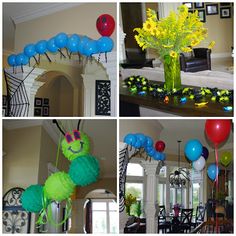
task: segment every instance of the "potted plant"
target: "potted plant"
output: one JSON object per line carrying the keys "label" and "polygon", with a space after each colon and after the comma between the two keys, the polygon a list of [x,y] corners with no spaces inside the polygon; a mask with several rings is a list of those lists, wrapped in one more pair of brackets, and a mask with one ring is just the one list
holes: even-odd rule
{"label": "potted plant", "polygon": [[131,205],[132,205],[137,202],[137,201],[136,197],[131,194],[127,194],[125,197],[125,204],[126,208],[126,212],[130,217],[130,213]]}
{"label": "potted plant", "polygon": [[[134,36],[138,44],[143,50],[149,48],[155,49],[158,55],[162,61],[164,65],[165,89],[169,92],[174,92],[181,88],[181,83],[180,62],[179,57],[181,52],[191,52],[193,47],[199,45],[201,41],[207,37],[207,30],[204,26],[204,23],[201,22],[197,11],[193,13],[189,13],[187,6],[181,5],[178,9],[178,13],[171,12],[168,17],[158,20],[155,10],[147,9],[147,20],[143,24],[143,28],[136,28],[134,29],[138,34]],[[210,43],[209,48],[212,48],[215,43],[214,41]]]}

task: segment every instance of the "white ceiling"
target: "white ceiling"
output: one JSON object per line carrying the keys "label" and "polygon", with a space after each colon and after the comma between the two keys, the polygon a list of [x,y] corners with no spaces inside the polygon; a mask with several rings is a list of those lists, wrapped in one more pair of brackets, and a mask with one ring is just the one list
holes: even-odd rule
{"label": "white ceiling", "polygon": [[14,44],[15,26],[16,24],[24,22],[44,16],[67,9],[80,5],[81,3],[42,3],[36,2],[37,3],[18,2],[20,3],[12,2],[6,2],[2,4],[3,10],[3,49],[9,51],[14,51]]}
{"label": "white ceiling", "polygon": [[[116,149],[117,144],[116,139],[117,136],[116,131],[116,120],[102,120],[82,120],[81,122],[80,129],[88,135],[90,139],[91,143],[91,154],[98,158],[100,162],[101,170],[101,176],[106,177],[116,177],[116,158],[117,154]],[[24,120],[4,120],[3,125],[5,129],[15,129],[27,127],[32,126],[42,125],[57,145],[59,140],[60,132],[56,126],[56,125],[52,123],[52,120]],[[59,123],[62,123],[62,125],[65,129],[65,132],[72,130],[77,128],[78,120],[58,120]]]}
{"label": "white ceiling", "polygon": [[[140,121],[140,119],[132,120],[125,120],[121,119],[120,122],[120,130],[122,130],[122,125],[126,128],[119,134],[123,137],[120,137],[120,141],[122,141],[125,135],[129,133],[143,133],[152,137],[155,143],[158,140],[162,140],[165,142],[166,146],[165,152],[171,154],[176,154],[178,150],[178,145],[177,140],[182,140],[181,147],[181,154],[183,155],[184,151],[184,147],[186,142],[191,139],[198,139],[202,144],[202,145],[208,147],[209,151],[213,151],[213,147],[211,145],[207,140],[204,133],[205,125],[205,120],[199,119],[167,119],[169,120],[163,119],[155,120],[151,119],[147,119]],[[229,138],[223,147],[225,149],[232,148],[233,143],[233,136],[231,131]],[[142,128],[140,124],[140,123],[142,123]],[[136,128],[134,132],[134,127]],[[152,134],[155,133],[155,135]]]}

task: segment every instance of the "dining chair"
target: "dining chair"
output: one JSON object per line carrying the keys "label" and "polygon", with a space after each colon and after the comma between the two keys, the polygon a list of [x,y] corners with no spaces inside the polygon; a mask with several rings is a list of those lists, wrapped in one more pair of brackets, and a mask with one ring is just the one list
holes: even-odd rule
{"label": "dining chair", "polygon": [[201,224],[203,222],[204,222],[205,215],[206,209],[206,207],[201,205],[198,205],[196,209],[195,222],[192,222],[192,225],[194,228]]}
{"label": "dining chair", "polygon": [[166,212],[165,207],[164,205],[160,205],[159,207],[158,220],[158,234],[161,229],[162,231],[162,233],[167,233],[167,231],[168,229],[170,233],[171,229],[171,222],[166,220]]}
{"label": "dining chair", "polygon": [[181,215],[179,229],[180,232],[187,232],[189,231],[190,233],[191,229],[192,221],[193,209],[181,209]]}

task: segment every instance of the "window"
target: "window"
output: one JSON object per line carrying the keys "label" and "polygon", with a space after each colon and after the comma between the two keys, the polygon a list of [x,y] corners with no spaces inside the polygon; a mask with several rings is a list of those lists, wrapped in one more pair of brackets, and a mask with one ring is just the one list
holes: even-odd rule
{"label": "window", "polygon": [[111,200],[93,200],[92,203],[92,232],[95,233],[117,233],[117,224],[118,220],[117,213],[117,203]]}
{"label": "window", "polygon": [[127,170],[127,176],[143,176],[143,169],[141,165],[136,163],[128,163]]}
{"label": "window", "polygon": [[166,184],[159,183],[158,185],[157,200],[159,205],[166,205]]}
{"label": "window", "polygon": [[192,190],[192,206],[194,209],[195,211],[196,209],[199,204],[201,200],[200,199],[200,183],[193,183]]}

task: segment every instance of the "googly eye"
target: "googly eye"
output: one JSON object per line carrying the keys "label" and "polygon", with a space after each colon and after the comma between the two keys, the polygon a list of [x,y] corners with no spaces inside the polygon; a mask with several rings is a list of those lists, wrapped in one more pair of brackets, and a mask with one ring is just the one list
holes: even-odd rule
{"label": "googly eye", "polygon": [[73,131],[73,132],[75,140],[80,140],[81,139],[80,132],[76,130]]}
{"label": "googly eye", "polygon": [[73,139],[70,133],[66,133],[65,136],[66,140],[68,144],[72,142],[73,140]]}

